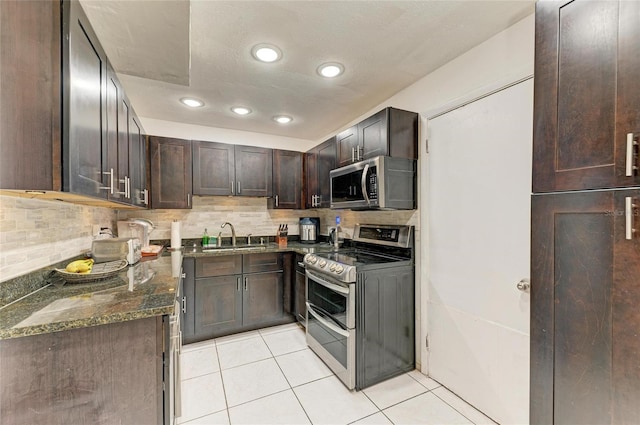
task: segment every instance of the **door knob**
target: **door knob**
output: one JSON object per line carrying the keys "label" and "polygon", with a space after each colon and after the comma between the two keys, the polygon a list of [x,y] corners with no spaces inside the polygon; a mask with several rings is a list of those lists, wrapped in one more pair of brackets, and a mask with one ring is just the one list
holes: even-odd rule
{"label": "door knob", "polygon": [[526,293],[530,292],[530,286],[531,288],[530,280],[527,278],[522,278],[517,284],[517,289],[523,292],[527,292]]}

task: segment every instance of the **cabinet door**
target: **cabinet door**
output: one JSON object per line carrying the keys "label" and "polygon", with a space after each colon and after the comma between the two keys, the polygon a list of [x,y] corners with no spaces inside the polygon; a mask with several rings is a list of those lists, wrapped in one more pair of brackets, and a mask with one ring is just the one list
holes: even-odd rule
{"label": "cabinet door", "polygon": [[[640,415],[640,368],[637,363],[640,356],[640,314],[637,307],[640,303],[640,232],[627,232],[631,227],[640,228],[640,219],[637,207],[640,202],[640,189],[633,190],[536,195],[532,199],[531,347],[531,376],[530,407],[531,423],[571,423],[626,424],[636,423]],[[636,207],[626,211],[626,202],[634,203]]]}
{"label": "cabinet door", "polygon": [[188,343],[192,341],[195,335],[195,258],[184,257],[183,259],[182,268],[184,276],[183,281],[183,294],[184,301],[179,300],[182,308],[181,315],[181,325],[184,341]]}
{"label": "cabinet door", "polygon": [[273,207],[277,209],[302,209],[302,185],[303,181],[302,168],[302,161],[303,155],[301,152],[278,150],[273,150]]}
{"label": "cabinet door", "polygon": [[[118,130],[118,110],[120,94],[120,86],[113,70],[109,64],[107,70],[106,97],[106,126],[105,130],[106,150],[106,171],[113,174],[113,190],[111,187],[111,181],[108,182],[109,186],[107,193],[107,197],[111,200],[118,200],[120,197],[115,179],[118,174],[118,139],[119,135]],[[112,177],[109,174],[109,179]]]}
{"label": "cabinet door", "polygon": [[220,256],[202,257],[197,259],[195,272],[197,278],[204,277],[211,277],[238,274],[242,274],[243,262],[243,255],[224,255]]}
{"label": "cabinet door", "polygon": [[202,141],[193,141],[193,186],[194,194],[199,195],[222,195],[226,196],[235,194],[235,152],[234,145]]}
{"label": "cabinet door", "polygon": [[356,156],[358,160],[366,159],[382,155],[389,155],[388,146],[388,109],[385,109],[358,123],[359,145],[357,149]]}
{"label": "cabinet door", "polygon": [[283,254],[275,252],[269,253],[247,254],[242,256],[243,265],[242,266],[244,274],[251,273],[257,273],[273,271],[283,271]]}
{"label": "cabinet door", "polygon": [[148,198],[147,175],[147,149],[146,140],[142,132],[142,127],[133,111],[130,115],[129,125],[130,137],[129,135],[130,145],[130,161],[129,166],[131,177],[130,187],[131,195],[131,200],[134,205],[141,207],[147,207],[149,202]]}
{"label": "cabinet door", "polygon": [[640,2],[598,2],[581,0],[566,2],[537,2],[536,7],[535,108],[534,135],[533,191],[538,192],[631,186],[640,184],[637,169],[629,176],[625,175],[628,161],[638,166],[637,147],[630,145],[631,155],[627,160],[627,137],[637,138],[640,131],[640,80],[637,73],[640,65]]}
{"label": "cabinet door", "polygon": [[272,172],[272,150],[267,148],[254,147],[248,146],[239,146],[235,145],[235,167],[236,183],[235,194],[241,196],[266,197],[272,196],[272,183],[273,179]]}
{"label": "cabinet door", "polygon": [[357,161],[356,156],[356,150],[359,146],[358,131],[358,126],[355,125],[337,134],[335,137],[337,148],[337,167],[345,166]]}
{"label": "cabinet door", "polygon": [[282,319],[284,303],[283,298],[283,272],[271,272],[258,274],[244,275],[243,306],[243,326],[261,324],[265,324]]}
{"label": "cabinet door", "polygon": [[122,202],[131,203],[131,198],[130,191],[131,185],[130,178],[131,176],[129,167],[130,157],[129,147],[130,143],[129,137],[130,129],[129,131],[130,108],[128,99],[124,95],[124,91],[120,89],[120,94],[118,116],[118,170],[117,185],[120,198]]}
{"label": "cabinet door", "polygon": [[107,157],[105,136],[106,124],[105,94],[106,88],[106,56],[79,2],[62,2],[64,16],[63,25],[63,34],[68,34],[63,40],[63,156],[63,171],[66,178],[63,179],[63,190],[84,195],[107,198],[107,190],[101,188],[111,188],[111,176],[103,173],[108,172],[105,162]]}
{"label": "cabinet door", "polygon": [[305,182],[306,204],[306,208],[315,208],[315,205],[318,193],[318,154],[315,148],[305,154],[304,160],[305,168]]}
{"label": "cabinet door", "polygon": [[225,334],[242,327],[242,304],[243,296],[241,275],[226,276],[195,279],[195,309],[195,325],[194,334],[196,339],[200,340]]}
{"label": "cabinet door", "polygon": [[49,190],[61,190],[60,158],[61,148],[61,97],[60,82],[61,60],[61,22],[60,18],[61,2],[0,1],[0,73],[2,80],[0,95],[0,141],[2,151],[0,157],[0,184],[2,189]]}
{"label": "cabinet door", "polygon": [[331,138],[318,147],[318,155],[317,164],[318,178],[317,176],[318,186],[319,204],[316,204],[317,207],[325,208],[329,208],[331,195],[330,190],[330,171],[336,168],[336,154],[337,146],[335,138]]}
{"label": "cabinet door", "polygon": [[152,136],[149,138],[150,152],[152,207],[156,209],[165,208],[188,209],[192,207],[191,201],[192,185],[192,158],[190,141]]}

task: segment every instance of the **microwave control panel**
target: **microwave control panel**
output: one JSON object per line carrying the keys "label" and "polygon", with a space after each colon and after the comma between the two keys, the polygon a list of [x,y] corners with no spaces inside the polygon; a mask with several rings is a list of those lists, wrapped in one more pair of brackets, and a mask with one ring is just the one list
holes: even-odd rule
{"label": "microwave control panel", "polygon": [[374,200],[378,199],[378,185],[377,174],[374,169],[367,177],[368,178],[367,193],[368,191],[367,196],[368,196],[370,200]]}

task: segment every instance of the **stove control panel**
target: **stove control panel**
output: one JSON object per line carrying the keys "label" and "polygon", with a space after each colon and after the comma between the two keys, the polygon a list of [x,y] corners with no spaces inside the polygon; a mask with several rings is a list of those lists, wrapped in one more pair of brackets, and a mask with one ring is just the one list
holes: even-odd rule
{"label": "stove control panel", "polygon": [[312,254],[306,254],[303,261],[308,269],[324,273],[344,282],[355,282],[356,276],[356,270],[355,266],[344,265],[337,261],[323,258]]}

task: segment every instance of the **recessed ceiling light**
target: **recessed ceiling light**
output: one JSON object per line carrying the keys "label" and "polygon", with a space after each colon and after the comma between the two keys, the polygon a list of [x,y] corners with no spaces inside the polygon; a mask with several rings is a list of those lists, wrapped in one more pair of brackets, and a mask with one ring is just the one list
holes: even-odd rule
{"label": "recessed ceiling light", "polygon": [[194,98],[181,98],[180,101],[184,104],[188,106],[193,108],[202,107],[204,104],[204,102]]}
{"label": "recessed ceiling light", "polygon": [[252,112],[251,109],[245,107],[239,106],[236,106],[231,108],[231,110],[235,113],[239,115],[246,115],[251,113]]}
{"label": "recessed ceiling light", "polygon": [[292,117],[285,115],[279,115],[273,117],[273,120],[281,124],[286,124],[290,123],[293,119]]}
{"label": "recessed ceiling light", "polygon": [[280,49],[274,45],[264,44],[258,44],[252,48],[252,55],[258,60],[269,63],[274,62],[278,60],[282,57],[282,53]]}
{"label": "recessed ceiling light", "polygon": [[336,77],[340,75],[344,72],[344,66],[339,63],[336,62],[332,63],[326,63],[319,66],[317,70],[320,75],[324,77],[331,78]]}

